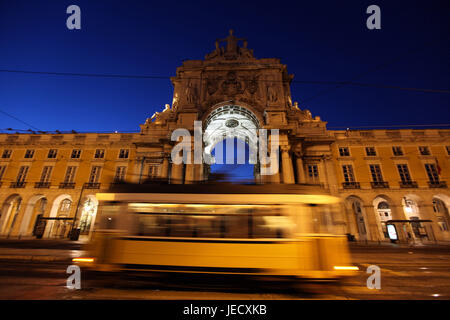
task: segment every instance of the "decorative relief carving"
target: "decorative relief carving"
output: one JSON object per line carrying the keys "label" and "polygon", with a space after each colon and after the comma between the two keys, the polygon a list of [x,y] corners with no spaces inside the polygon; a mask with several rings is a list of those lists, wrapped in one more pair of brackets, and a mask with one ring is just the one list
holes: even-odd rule
{"label": "decorative relief carving", "polygon": [[235,71],[229,71],[227,74],[226,80],[221,84],[222,94],[226,96],[235,96],[243,93],[244,89],[241,81],[238,81]]}

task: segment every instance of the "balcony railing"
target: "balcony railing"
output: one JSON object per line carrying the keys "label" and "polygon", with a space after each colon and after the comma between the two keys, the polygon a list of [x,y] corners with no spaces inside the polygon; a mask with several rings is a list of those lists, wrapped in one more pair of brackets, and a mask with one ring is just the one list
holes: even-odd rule
{"label": "balcony railing", "polygon": [[342,184],[344,189],[360,189],[360,183],[358,182],[343,182]]}
{"label": "balcony railing", "polygon": [[24,181],[14,181],[16,182],[11,182],[10,187],[11,188],[24,188],[26,186],[26,182]]}
{"label": "balcony railing", "polygon": [[35,184],[35,188],[49,188],[50,186],[50,182],[46,182],[40,181],[41,182],[36,182]]}
{"label": "balcony railing", "polygon": [[374,182],[371,182],[371,185],[373,189],[382,188],[389,188],[389,183],[385,181],[378,181]]}
{"label": "balcony railing", "polygon": [[428,181],[429,188],[447,188],[447,185],[446,181]]}
{"label": "balcony railing", "polygon": [[418,185],[416,181],[400,181],[399,184],[401,188],[418,188]]}
{"label": "balcony railing", "polygon": [[100,187],[100,183],[84,183],[84,188],[87,189],[99,189]]}
{"label": "balcony railing", "polygon": [[59,188],[62,189],[74,189],[75,187],[75,183],[73,182],[62,182],[61,184],[60,182]]}

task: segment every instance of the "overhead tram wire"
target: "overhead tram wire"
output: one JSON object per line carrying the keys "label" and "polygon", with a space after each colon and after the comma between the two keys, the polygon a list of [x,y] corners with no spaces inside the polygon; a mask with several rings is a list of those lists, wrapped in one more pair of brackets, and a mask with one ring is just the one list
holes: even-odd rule
{"label": "overhead tram wire", "polygon": [[[303,80],[292,80],[291,83],[298,84],[323,85],[335,85],[333,88],[319,92],[319,94],[303,101],[306,102],[316,97],[344,86],[356,86],[378,88],[392,89],[421,92],[430,93],[439,93],[450,94],[450,90],[444,89],[415,88],[384,84],[378,84],[354,82],[356,80],[362,77],[368,73],[375,71],[371,70],[361,74],[351,81],[325,81]],[[152,79],[167,80],[171,78],[167,76],[149,75],[137,75],[115,74],[82,73],[54,72],[40,71],[20,70],[0,69],[0,72],[7,73],[20,73],[24,74],[47,75],[62,76],[85,77],[110,78],[139,79]],[[258,79],[257,82],[286,82],[286,80],[270,80]],[[193,77],[182,78],[188,80],[205,80],[205,79]],[[378,70],[380,66],[384,67],[394,62],[394,61],[388,64],[384,64],[374,68]],[[244,79],[243,82],[255,80],[248,80]]]}
{"label": "overhead tram wire", "polygon": [[[302,103],[305,103],[320,97],[326,94],[345,86],[345,84],[352,84],[364,86],[381,87],[404,90],[416,91],[427,92],[433,92],[434,89],[405,88],[395,86],[383,85],[368,85],[354,82],[373,72],[378,71],[387,67],[402,60],[405,56],[418,53],[425,48],[431,48],[430,44],[436,43],[435,41],[431,41],[419,47],[414,50],[406,52],[389,61],[383,63],[376,66],[365,72],[360,73],[353,77],[351,80],[343,82],[332,88],[321,91],[315,95],[302,101]],[[450,93],[449,90],[435,90],[440,92],[441,93]],[[439,42],[442,42],[442,39],[439,39]]]}
{"label": "overhead tram wire", "polygon": [[20,119],[2,110],[0,110],[0,113],[2,113],[6,115],[11,118],[15,119],[15,120],[20,122],[26,125],[31,128],[35,129],[37,131],[41,131],[40,129]]}

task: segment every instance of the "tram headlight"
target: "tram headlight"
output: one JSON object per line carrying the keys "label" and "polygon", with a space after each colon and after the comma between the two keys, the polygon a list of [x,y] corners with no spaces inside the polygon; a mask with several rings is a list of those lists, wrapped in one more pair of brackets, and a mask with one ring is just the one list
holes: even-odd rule
{"label": "tram headlight", "polygon": [[78,257],[80,258],[73,258],[72,261],[73,262],[92,263],[94,262],[94,258],[82,257]]}
{"label": "tram headlight", "polygon": [[334,270],[345,271],[357,271],[360,269],[356,266],[333,266]]}

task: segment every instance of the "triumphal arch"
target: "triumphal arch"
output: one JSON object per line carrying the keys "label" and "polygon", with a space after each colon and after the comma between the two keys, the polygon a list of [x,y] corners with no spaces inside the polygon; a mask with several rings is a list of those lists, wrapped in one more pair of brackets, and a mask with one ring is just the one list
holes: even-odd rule
{"label": "triumphal arch", "polygon": [[[296,102],[292,103],[290,85],[294,75],[288,73],[287,66],[275,58],[256,58],[246,39],[236,37],[231,29],[227,38],[215,40],[215,50],[206,55],[204,60],[186,60],[176,71],[176,75],[170,79],[174,87],[172,105],[167,104],[162,111],[156,113],[141,126],[140,140],[135,143],[141,171],[159,164],[159,177],[167,179],[172,183],[191,183],[208,179],[208,164],[176,164],[171,161],[171,151],[176,142],[171,140],[171,134],[175,129],[184,128],[194,134],[194,121],[201,121],[203,133],[203,150],[206,155],[210,154],[215,145],[222,140],[227,134],[245,141],[255,153],[258,146],[258,129],[277,129],[279,133],[279,171],[271,175],[261,175],[261,165],[258,161],[255,166],[255,181],[259,183],[305,183],[305,174],[308,170],[308,164],[313,164],[320,172],[319,177],[332,176],[331,150],[330,146],[334,139],[326,130],[326,123],[317,116],[313,118],[309,110],[301,110]],[[327,184],[329,181],[324,180],[317,183]]]}

